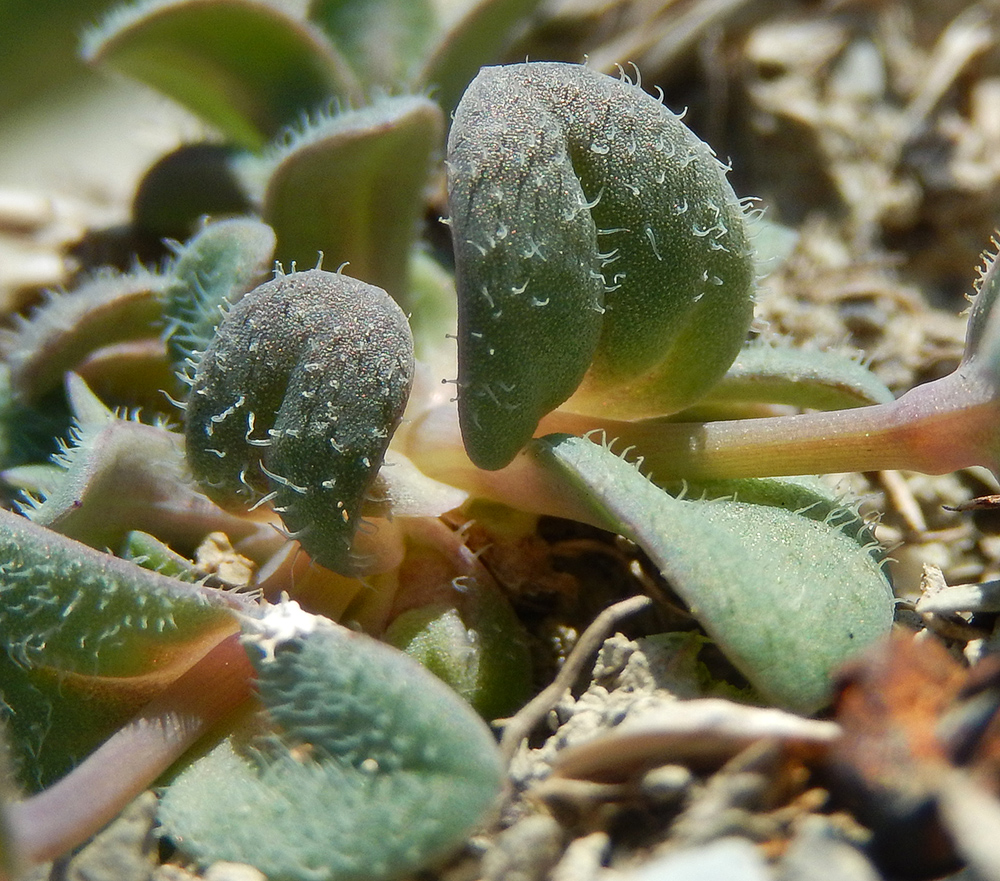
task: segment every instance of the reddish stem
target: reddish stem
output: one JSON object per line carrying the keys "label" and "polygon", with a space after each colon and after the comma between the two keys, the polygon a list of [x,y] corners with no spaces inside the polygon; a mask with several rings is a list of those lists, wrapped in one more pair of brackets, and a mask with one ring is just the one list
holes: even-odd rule
{"label": "reddish stem", "polygon": [[236,633],[224,639],[155,698],[141,712],[64,777],[45,790],[9,807],[8,824],[17,855],[26,862],[41,862],[54,859],[98,832],[217,722],[241,705],[250,696],[253,670]]}
{"label": "reddish stem", "polygon": [[543,419],[538,433],[563,432],[579,434],[602,429],[609,440],[618,439],[618,449],[631,445],[645,460],[644,470],[658,479],[717,479],[901,469],[934,474],[946,473],[973,465],[997,469],[995,453],[998,411],[990,388],[975,377],[958,370],[947,377],[916,387],[893,402],[853,409],[764,418],[698,423],[655,421],[628,422],[599,419],[556,411]]}

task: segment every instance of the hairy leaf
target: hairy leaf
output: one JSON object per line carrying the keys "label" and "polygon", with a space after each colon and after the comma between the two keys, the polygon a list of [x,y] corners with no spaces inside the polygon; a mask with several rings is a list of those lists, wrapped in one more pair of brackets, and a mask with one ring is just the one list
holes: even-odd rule
{"label": "hairy leaf", "polygon": [[533,63],[484,69],[469,88],[457,110],[449,139],[449,195],[459,301],[459,404],[463,435],[471,458],[482,468],[502,468],[531,436],[540,418],[576,392],[566,406],[579,411],[630,417],[676,412],[699,399],[725,372],[741,348],[750,321],[754,268],[741,208],[715,155],[676,116],[636,85],[569,64]]}
{"label": "hairy leaf", "polygon": [[246,607],[239,597],[176,581],[70,540],[12,513],[0,510],[0,713],[11,726],[20,776],[32,788],[64,773],[169,681],[235,627],[234,610]]}
{"label": "hairy leaf", "polygon": [[189,378],[200,355],[211,342],[226,310],[248,290],[260,282],[272,266],[276,241],[274,231],[264,223],[248,218],[238,218],[209,224],[179,249],[176,258],[170,267],[162,295],[163,318],[165,323],[168,354],[175,370]]}
{"label": "hairy leaf", "polygon": [[107,270],[96,273],[70,292],[51,293],[27,319],[18,317],[13,330],[3,332],[2,351],[10,371],[10,385],[21,402],[33,401],[60,387],[66,372],[72,370],[89,354],[100,347],[123,341],[155,336],[160,309],[158,295],[164,284],[164,278],[142,268],[127,274]]}
{"label": "hairy leaf", "polygon": [[183,437],[159,425],[151,425],[116,416],[105,408],[77,377],[69,385],[77,418],[62,450],[53,458],[52,469],[11,469],[3,474],[8,483],[28,490],[22,509],[32,521],[98,549],[120,547],[129,531],[140,529],[180,548],[192,551],[208,532],[223,531],[234,541],[245,541],[247,552],[272,550],[279,539],[266,525],[239,518],[218,507],[194,485],[184,459]]}
{"label": "hairy leaf", "polygon": [[501,766],[493,737],[471,708],[425,669],[395,649],[285,604],[264,617],[256,634],[252,621],[246,647],[258,672],[258,693],[264,709],[257,729],[267,732],[248,741],[233,737],[185,771],[168,787],[159,816],[167,834],[198,861],[206,863],[221,859],[252,863],[269,877],[289,881],[373,881],[409,875],[456,848],[488,810],[499,792]]}
{"label": "hairy leaf", "polygon": [[[723,377],[696,405],[698,409],[708,406],[723,412],[726,406],[739,406],[754,402],[789,405],[804,408],[828,410],[884,403],[894,400],[892,392],[856,358],[842,353],[757,344],[745,347]],[[682,412],[678,417],[687,420],[688,416]]]}
{"label": "hairy leaf", "polygon": [[778,704],[802,712],[816,711],[830,698],[831,674],[848,658],[886,633],[893,622],[893,594],[876,555],[858,541],[849,511],[816,520],[792,510],[808,489],[794,482],[782,493],[781,481],[771,480],[764,492],[768,502],[675,499],[648,481],[637,469],[601,446],[581,438],[553,436],[534,441],[529,449],[542,463],[570,481],[598,518],[610,528],[640,543],[718,646],[761,694]]}
{"label": "hairy leaf", "polygon": [[209,495],[226,506],[247,507],[271,500],[292,535],[317,562],[348,575],[359,565],[350,552],[367,494],[405,407],[413,372],[412,341],[404,314],[383,290],[337,273],[314,270],[278,277],[252,290],[229,311],[200,362],[186,409],[187,454],[193,471]]}

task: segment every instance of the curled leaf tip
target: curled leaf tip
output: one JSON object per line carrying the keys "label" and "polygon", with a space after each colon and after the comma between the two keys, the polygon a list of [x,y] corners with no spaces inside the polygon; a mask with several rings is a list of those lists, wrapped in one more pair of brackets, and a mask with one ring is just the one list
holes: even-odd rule
{"label": "curled leaf tip", "polygon": [[291,534],[318,563],[348,575],[358,566],[351,553],[351,542],[360,522],[363,503],[406,405],[413,373],[413,346],[405,314],[383,290],[341,274],[317,269],[280,276],[254,289],[230,309],[198,365],[186,411],[187,451],[193,470],[208,494],[221,504],[242,508],[270,502]]}
{"label": "curled leaf tip", "polygon": [[457,108],[448,144],[449,196],[459,302],[459,403],[463,434],[471,459],[483,469],[504,467],[533,433],[540,418],[568,399],[574,410],[629,417],[674,412],[693,402],[721,377],[740,349],[751,319],[754,267],[743,208],[725,178],[726,169],[677,116],[636,85],[570,63],[530,63],[482,69]]}

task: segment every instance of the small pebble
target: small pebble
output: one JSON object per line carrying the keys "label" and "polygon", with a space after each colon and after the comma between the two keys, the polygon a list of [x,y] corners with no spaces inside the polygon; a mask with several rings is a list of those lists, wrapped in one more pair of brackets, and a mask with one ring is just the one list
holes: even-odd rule
{"label": "small pebble", "polygon": [[262,872],[250,865],[232,862],[218,861],[210,866],[203,875],[204,881],[267,881],[266,877]]}
{"label": "small pebble", "polygon": [[621,876],[621,881],[723,881],[772,881],[773,877],[758,849],[747,839],[736,837],[725,837],[702,846],[669,852],[650,861],[632,872]]}
{"label": "small pebble", "polygon": [[607,833],[599,831],[579,838],[570,843],[562,857],[549,876],[549,881],[591,881],[596,878],[610,855],[611,847],[611,839]]}
{"label": "small pebble", "polygon": [[548,814],[535,814],[522,819],[499,835],[493,847],[485,853],[482,864],[482,881],[542,881],[557,862],[563,849],[564,833],[559,823]]}
{"label": "small pebble", "polygon": [[881,877],[864,854],[855,846],[844,839],[827,818],[817,815],[804,817],[780,865],[778,881],[880,881]]}
{"label": "small pebble", "polygon": [[70,861],[63,877],[67,881],[150,881],[157,861],[157,847],[153,829],[157,805],[156,796],[151,792],[145,792],[133,801],[123,812],[76,855]]}

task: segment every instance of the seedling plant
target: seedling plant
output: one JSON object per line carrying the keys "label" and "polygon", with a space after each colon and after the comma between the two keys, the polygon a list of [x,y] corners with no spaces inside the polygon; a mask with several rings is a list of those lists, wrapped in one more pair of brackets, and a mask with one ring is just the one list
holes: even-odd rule
{"label": "seedling plant", "polygon": [[[135,234],[182,239],[163,266],[96,271],[13,322],[3,341],[3,476],[13,501],[0,515],[0,694],[15,778],[26,795],[6,807],[6,871],[67,852],[107,822],[137,793],[158,782],[162,831],[196,862],[248,861],[273,879],[394,878],[434,864],[490,817],[505,771],[488,721],[515,712],[531,694],[528,636],[499,586],[451,523],[475,521],[494,534],[547,514],[592,525],[635,541],[750,688],[745,697],[809,714],[826,705],[833,671],[892,626],[894,602],[881,548],[855,507],[809,474],[894,468],[940,473],[976,464],[1000,471],[996,436],[1000,338],[996,260],[987,256],[975,287],[964,360],[953,374],[895,398],[856,358],[748,342],[756,284],[767,263],[766,222],[728,184],[724,163],[631,74],[610,78],[583,65],[535,62],[478,68],[531,3],[480,2],[447,26],[424,3],[313,2],[305,19],[252,0],[166,0],[116,11],[85,40],[85,57],[151,83],[203,116],[223,140],[185,147],[158,163],[140,185],[134,211]],[[451,253],[430,247],[420,228],[445,185]],[[789,404],[808,413],[769,416]]]}

